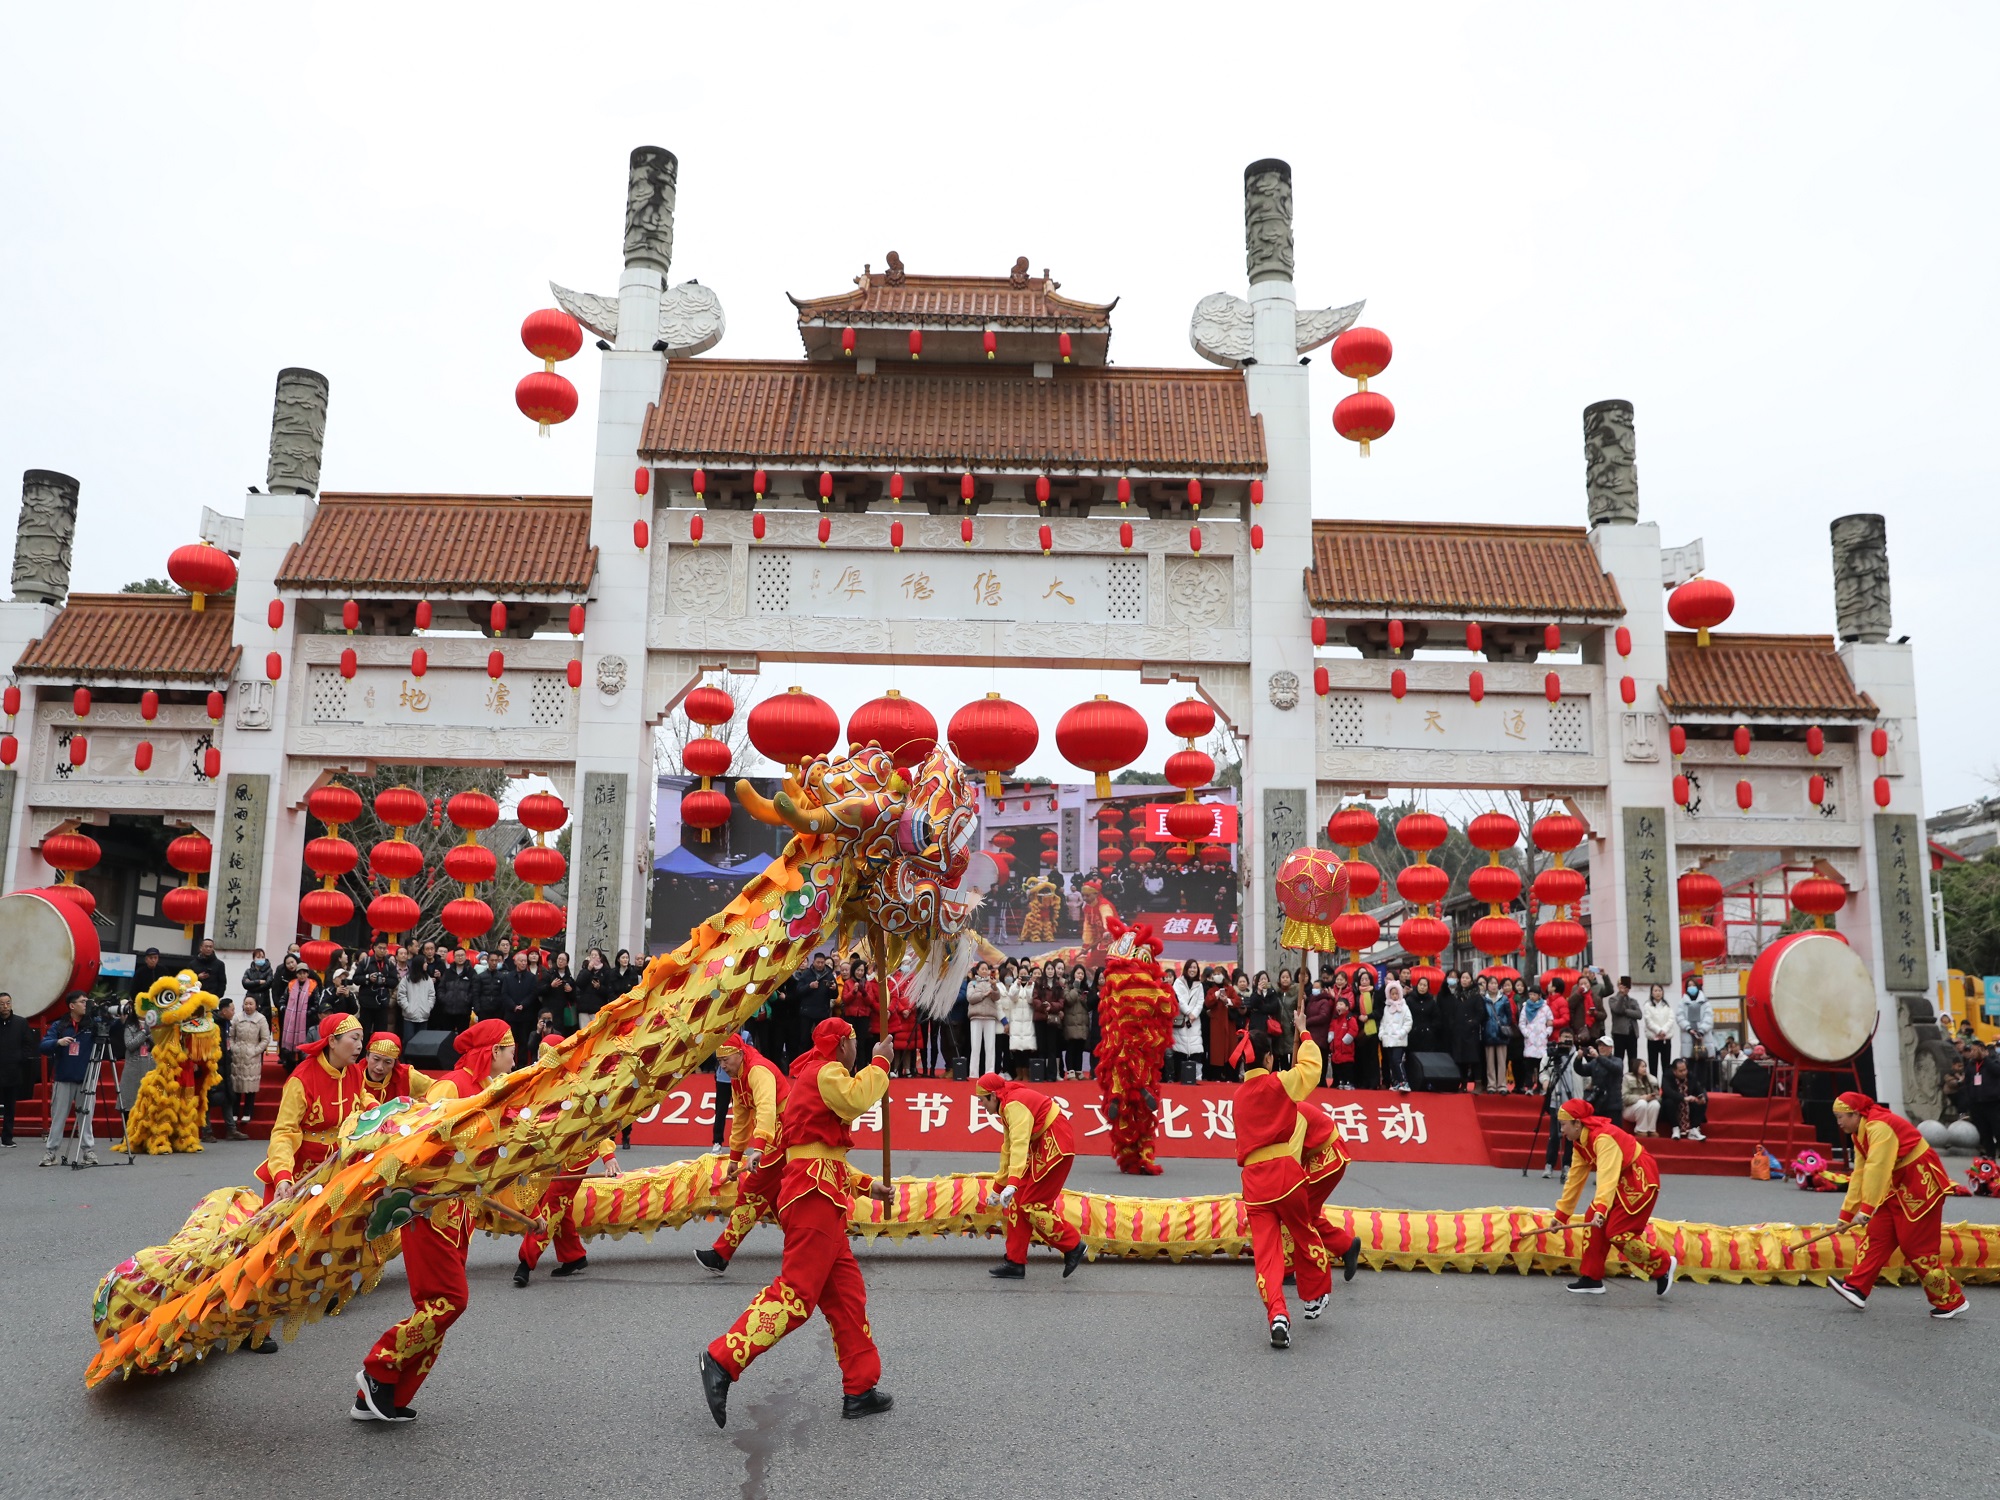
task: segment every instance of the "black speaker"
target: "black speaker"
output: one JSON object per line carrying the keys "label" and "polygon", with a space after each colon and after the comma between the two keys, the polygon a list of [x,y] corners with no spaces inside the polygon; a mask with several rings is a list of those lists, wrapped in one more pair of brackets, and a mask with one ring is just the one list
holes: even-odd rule
{"label": "black speaker", "polygon": [[969,1056],[962,1054],[953,1059],[950,1066],[951,1070],[950,1077],[956,1081],[966,1081],[969,1076]]}
{"label": "black speaker", "polygon": [[454,1033],[446,1030],[422,1030],[405,1043],[401,1061],[427,1070],[438,1069],[449,1070],[457,1065],[457,1054],[454,1042]]}
{"label": "black speaker", "polygon": [[1406,1055],[1406,1075],[1413,1090],[1435,1092],[1454,1092],[1462,1089],[1463,1079],[1455,1060],[1450,1054],[1433,1051],[1413,1051]]}
{"label": "black speaker", "polygon": [[1195,1056],[1183,1054],[1179,1059],[1179,1082],[1185,1085],[1197,1084],[1200,1080],[1201,1060]]}
{"label": "black speaker", "polygon": [[1040,1056],[1034,1056],[1029,1059],[1029,1082],[1051,1082],[1050,1059]]}

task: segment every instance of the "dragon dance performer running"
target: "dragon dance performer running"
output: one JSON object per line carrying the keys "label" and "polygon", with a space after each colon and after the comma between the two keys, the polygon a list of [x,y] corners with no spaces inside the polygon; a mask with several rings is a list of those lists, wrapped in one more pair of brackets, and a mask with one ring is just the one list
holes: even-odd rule
{"label": "dragon dance performer running", "polygon": [[1835,1121],[1852,1139],[1856,1165],[1838,1217],[1866,1234],[1865,1251],[1859,1267],[1845,1279],[1831,1278],[1827,1284],[1854,1307],[1862,1309],[1890,1255],[1900,1248],[1907,1264],[1918,1272],[1935,1320],[1956,1318],[1967,1306],[1966,1294],[1940,1262],[1942,1211],[1952,1185],[1936,1152],[1910,1122],[1857,1091],[1841,1092],[1834,1104]]}
{"label": "dragon dance performer running", "polygon": [[843,1378],[843,1418],[856,1418],[891,1409],[892,1398],[877,1387],[881,1360],[867,1322],[865,1285],[847,1235],[852,1192],[862,1192],[882,1203],[894,1201],[894,1188],[850,1167],[845,1156],[852,1145],[851,1122],[886,1096],[894,1042],[885,1037],[876,1043],[869,1067],[850,1074],[858,1052],[853,1029],[844,1019],[828,1018],[813,1028],[814,1047],[796,1062],[782,1118],[786,1161],[776,1209],[784,1240],[781,1271],[725,1334],[712,1341],[699,1360],[706,1403],[718,1426],[726,1425],[728,1389],[758,1356],[809,1319],[816,1306],[826,1315]]}
{"label": "dragon dance performer running", "polygon": [[[568,1278],[588,1270],[588,1257],[570,1213],[578,1189],[593,1165],[602,1160],[607,1176],[619,1176],[615,1140],[607,1140],[600,1146],[573,1157],[549,1183],[535,1212],[547,1227],[547,1233],[531,1231],[523,1236],[512,1285],[525,1289],[544,1246],[552,1240],[558,1265],[550,1273],[553,1278]],[[552,1035],[543,1037],[539,1050],[545,1054],[560,1045],[562,1038]]]}
{"label": "dragon dance performer running", "polygon": [[357,1063],[364,1041],[363,1027],[352,1013],[331,1013],[320,1021],[317,1039],[299,1047],[303,1057],[285,1083],[268,1144],[266,1160],[254,1174],[264,1186],[264,1203],[291,1196],[294,1176],[311,1172],[335,1151],[341,1128],[352,1115],[370,1105],[363,1070]]}
{"label": "dragon dance performer running", "polygon": [[[414,1312],[378,1338],[356,1376],[357,1392],[349,1414],[357,1421],[405,1422],[416,1416],[410,1404],[435,1363],[446,1334],[470,1300],[464,1266],[474,1223],[467,1205],[454,1201],[435,1205],[408,1222],[401,1230],[401,1250]],[[508,1022],[497,1018],[476,1023],[455,1039],[459,1068],[435,1084],[431,1098],[470,1098],[513,1070],[516,1049]]]}
{"label": "dragon dance performer running", "polygon": [[1006,1234],[1005,1259],[988,1274],[1001,1279],[1023,1279],[1031,1237],[1062,1252],[1065,1279],[1084,1261],[1086,1249],[1076,1229],[1060,1216],[1060,1197],[1074,1158],[1074,1133],[1060,1103],[1048,1095],[990,1071],[978,1078],[975,1089],[1002,1121],[1003,1139],[994,1179]]}
{"label": "dragon dance performer running", "polygon": [[1275,1349],[1291,1346],[1289,1311],[1283,1289],[1285,1262],[1284,1234],[1289,1234],[1293,1246],[1294,1272],[1305,1318],[1318,1319],[1331,1293],[1329,1257],[1313,1220],[1301,1157],[1309,1121],[1298,1106],[1319,1082],[1318,1056],[1302,1057],[1284,1072],[1273,1071],[1274,1053],[1282,1030],[1276,1021],[1245,1031],[1235,1054],[1251,1064],[1235,1094],[1233,1110],[1243,1201],[1248,1213],[1257,1285],[1269,1316],[1269,1340]]}
{"label": "dragon dance performer running", "polygon": [[1586,1100],[1571,1100],[1561,1106],[1561,1132],[1575,1147],[1569,1171],[1555,1210],[1558,1221],[1569,1221],[1580,1198],[1585,1179],[1595,1171],[1596,1185],[1590,1209],[1588,1236],[1577,1279],[1567,1284],[1569,1292],[1602,1295],[1608,1251],[1614,1244],[1629,1261],[1649,1270],[1657,1295],[1664,1296],[1672,1288],[1679,1268],[1677,1258],[1660,1250],[1649,1222],[1659,1197],[1659,1172],[1654,1158],[1628,1133],[1598,1116]]}
{"label": "dragon dance performer running", "polygon": [[[1340,1131],[1324,1109],[1301,1101],[1300,1111],[1306,1122],[1301,1161],[1306,1184],[1309,1215],[1329,1255],[1342,1261],[1344,1282],[1353,1280],[1358,1267],[1361,1247],[1358,1238],[1324,1211],[1326,1204],[1349,1166]],[[1296,1065],[1298,1069],[1312,1069],[1315,1081],[1320,1075],[1321,1052],[1316,1043],[1303,1030],[1299,1037]]]}
{"label": "dragon dance performer running", "polygon": [[423,1101],[439,1086],[438,1082],[401,1060],[402,1041],[394,1032],[380,1031],[371,1036],[362,1059],[364,1070],[362,1111],[390,1099],[404,1097]]}
{"label": "dragon dance performer running", "polygon": [[728,1175],[737,1182],[737,1201],[712,1247],[695,1250],[697,1262],[718,1276],[724,1274],[741,1242],[760,1219],[772,1217],[785,1166],[781,1116],[791,1085],[775,1065],[739,1034],[720,1042],[715,1053],[734,1083],[731,1094]]}

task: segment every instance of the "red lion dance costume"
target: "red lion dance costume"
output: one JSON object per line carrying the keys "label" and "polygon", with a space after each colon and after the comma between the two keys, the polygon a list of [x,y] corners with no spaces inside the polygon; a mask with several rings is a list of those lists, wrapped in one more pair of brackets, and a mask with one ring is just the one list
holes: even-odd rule
{"label": "red lion dance costume", "polygon": [[1111,1144],[1120,1171],[1131,1175],[1159,1175],[1162,1169],[1153,1157],[1157,1127],[1157,1095],[1163,1060],[1170,1044],[1175,1001],[1154,954],[1156,940],[1149,926],[1128,930],[1114,918],[1108,923],[1114,943],[1107,958],[1099,1009],[1101,1037],[1094,1074],[1101,1090],[1104,1112],[1112,1123]]}

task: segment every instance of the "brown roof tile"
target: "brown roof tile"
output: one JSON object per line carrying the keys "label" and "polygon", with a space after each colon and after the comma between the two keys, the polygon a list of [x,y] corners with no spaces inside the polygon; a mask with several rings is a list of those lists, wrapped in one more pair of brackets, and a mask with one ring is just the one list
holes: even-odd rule
{"label": "brown roof tile", "polygon": [[1323,520],[1313,525],[1313,561],[1305,576],[1308,599],[1315,608],[1373,610],[1394,608],[1451,613],[1480,619],[1498,616],[1616,618],[1624,611],[1615,581],[1602,570],[1584,528]]}
{"label": "brown roof tile", "polygon": [[843,467],[942,465],[1037,471],[1049,468],[1182,474],[1261,473],[1266,464],[1261,421],[1250,412],[1242,376],[1236,371],[1063,368],[1047,379],[1005,366],[927,366],[889,369],[867,378],[847,366],[799,361],[670,361],[659,401],[648,415],[641,455],[656,461],[745,466],[761,463]]}
{"label": "brown roof tile", "polygon": [[433,589],[445,593],[553,594],[579,596],[589,591],[598,552],[589,542],[591,509],[589,497],[428,495],[325,493],[304,539],[290,549],[276,579],[279,587],[298,590]]}
{"label": "brown roof tile", "polygon": [[1010,277],[908,276],[893,285],[885,273],[876,272],[857,278],[855,290],[810,300],[792,297],[801,325],[821,319],[849,325],[1019,327],[1109,329],[1109,314],[1117,304],[1091,304],[1057,295],[1058,282],[1041,277],[1029,277],[1018,287]]}
{"label": "brown roof tile", "polygon": [[206,609],[195,612],[184,594],[72,594],[46,635],[28,643],[13,668],[20,675],[91,680],[107,678],[151,682],[226,682],[242,652],[232,643],[234,594],[212,599]]}
{"label": "brown roof tile", "polygon": [[1712,633],[1710,646],[1699,647],[1692,632],[1667,633],[1669,672],[1661,700],[1669,713],[1777,715],[1795,717],[1874,718],[1879,713],[1875,702],[1855,688],[1831,636]]}

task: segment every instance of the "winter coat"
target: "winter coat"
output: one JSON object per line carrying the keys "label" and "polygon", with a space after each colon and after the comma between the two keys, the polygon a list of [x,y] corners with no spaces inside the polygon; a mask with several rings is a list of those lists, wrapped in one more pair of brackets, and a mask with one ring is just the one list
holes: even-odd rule
{"label": "winter coat", "polygon": [[1328,1029],[1333,1017],[1333,1000],[1330,990],[1316,985],[1308,994],[1304,1014],[1306,1032],[1323,1045],[1328,1035]]}
{"label": "winter coat", "polygon": [[236,1017],[230,1028],[228,1065],[232,1090],[240,1095],[256,1093],[261,1085],[266,1055],[273,1045],[273,1038],[268,1021],[260,1010],[256,1015]]}
{"label": "winter coat", "polygon": [[1645,1037],[1653,1041],[1668,1041],[1675,1035],[1675,1016],[1673,1006],[1664,998],[1656,1002],[1648,996],[1641,1004],[1641,1014]]}
{"label": "winter coat", "polygon": [[1086,985],[1079,985],[1072,982],[1064,986],[1063,1034],[1065,1042],[1075,1044],[1085,1043],[1089,1038],[1092,1003],[1094,999]]}
{"label": "winter coat", "polygon": [[1609,1017],[1612,1035],[1637,1035],[1642,1018],[1642,1006],[1638,998],[1627,991],[1613,993],[1605,1002]]}
{"label": "winter coat", "polygon": [[918,1018],[914,1002],[901,987],[895,987],[889,1013],[890,1036],[895,1047],[900,1050],[914,1050],[918,1045]]}
{"label": "winter coat", "polygon": [[1484,1014],[1481,1036],[1483,1045],[1501,1045],[1508,1039],[1503,1033],[1503,1028],[1516,1026],[1516,1013],[1512,1000],[1505,993],[1497,992],[1481,1001]]}
{"label": "winter coat", "polygon": [[1408,1044],[1412,1031],[1413,1019],[1408,1004],[1399,995],[1386,1001],[1380,1024],[1379,1035],[1381,1045],[1386,1048],[1403,1047]]}
{"label": "winter coat", "polygon": [[968,980],[965,992],[965,1002],[966,1016],[969,1021],[988,1021],[997,1020],[999,999],[998,986],[992,981],[980,977]]}
{"label": "winter coat", "polygon": [[1330,1060],[1336,1064],[1351,1064],[1355,1059],[1356,1046],[1360,1031],[1358,1022],[1352,1014],[1334,1016],[1330,1019],[1328,1034]]}
{"label": "winter coat", "polygon": [[429,1020],[436,1002],[436,981],[419,965],[413,964],[399,983],[397,994],[397,1003],[405,1021],[413,1026],[420,1026]]}
{"label": "winter coat", "polygon": [[246,967],[242,979],[243,994],[256,999],[261,1012],[268,1012],[271,1008],[271,999],[276,986],[274,969],[268,959],[252,960]]}
{"label": "winter coat", "polygon": [[1037,1046],[1033,999],[1034,985],[1031,979],[1017,978],[1014,982],[1001,985],[1000,1011],[1006,1021],[1010,1051],[1033,1052]]}
{"label": "winter coat", "polygon": [[457,1025],[471,1013],[475,988],[473,971],[469,965],[452,965],[435,981],[434,1014]]}
{"label": "winter coat", "polygon": [[40,1057],[38,1041],[27,1020],[17,1014],[0,1021],[0,1100],[17,1099],[33,1092],[40,1079]]}
{"label": "winter coat", "polygon": [[1426,994],[1411,986],[1404,997],[1411,1018],[1408,1044],[1420,1050],[1431,1050],[1437,1047],[1442,1035],[1439,999],[1435,994]]}
{"label": "winter coat", "polygon": [[[1208,1022],[1208,1056],[1211,1067],[1222,1068],[1230,1066],[1230,1057],[1236,1046],[1240,1020],[1247,1024],[1248,1013],[1243,999],[1233,987],[1226,984],[1205,986],[1205,1003]],[[1275,1016],[1275,996],[1259,997],[1259,1020]]]}
{"label": "winter coat", "polygon": [[1690,1056],[1697,1038],[1706,1049],[1713,1046],[1713,1007],[1698,986],[1691,994],[1684,993],[1678,1008],[1678,1018],[1683,1046],[1681,1055]]}
{"label": "winter coat", "polygon": [[1549,1040],[1555,1023],[1552,1008],[1545,1002],[1540,1003],[1530,1000],[1521,1007],[1518,1023],[1521,1038],[1523,1057],[1541,1060],[1547,1055]]}
{"label": "winter coat", "polygon": [[1177,1007],[1172,1033],[1172,1050],[1176,1055],[1201,1056],[1207,1052],[1203,1023],[1207,1003],[1206,990],[1199,978],[1191,980],[1184,977],[1176,977],[1171,984]]}
{"label": "winter coat", "polygon": [[40,1044],[40,1052],[50,1058],[52,1082],[81,1084],[85,1079],[92,1051],[93,1038],[88,1030],[78,1031],[66,1012],[47,1027]]}

